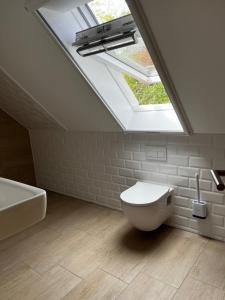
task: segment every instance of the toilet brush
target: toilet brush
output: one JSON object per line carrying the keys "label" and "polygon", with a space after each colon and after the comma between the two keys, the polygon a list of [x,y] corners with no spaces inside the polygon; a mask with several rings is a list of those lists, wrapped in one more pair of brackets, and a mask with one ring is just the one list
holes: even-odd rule
{"label": "toilet brush", "polygon": [[207,215],[207,206],[206,202],[200,200],[200,196],[199,179],[199,175],[197,173],[195,174],[196,182],[197,200],[193,200],[192,203],[192,213],[193,217],[199,218],[201,219],[205,219]]}

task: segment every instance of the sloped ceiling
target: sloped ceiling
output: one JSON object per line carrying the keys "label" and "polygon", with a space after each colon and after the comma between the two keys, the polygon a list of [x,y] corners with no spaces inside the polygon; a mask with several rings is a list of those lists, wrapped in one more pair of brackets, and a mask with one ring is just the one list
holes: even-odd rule
{"label": "sloped ceiling", "polygon": [[[38,19],[24,9],[24,0],[0,0],[0,17],[1,21],[0,32],[0,65],[10,76],[14,80],[38,102],[44,110],[50,113],[58,123],[68,130],[119,131],[120,128],[110,113],[77,69],[72,64],[63,51],[55,42],[40,23]],[[21,107],[17,106],[17,111],[21,110],[30,110],[29,106],[23,107],[25,102],[21,101]],[[5,95],[4,87],[2,83],[1,88]],[[21,119],[29,114],[22,116],[21,111]]]}
{"label": "sloped ceiling", "polygon": [[46,111],[27,93],[12,80],[4,71],[0,69],[0,106],[2,110],[3,110],[16,120],[22,125],[28,129],[40,129],[45,128],[66,129],[60,124]]}
{"label": "sloped ceiling", "polygon": [[225,78],[224,74],[225,66],[225,0],[128,0],[132,12],[138,15],[139,22],[144,23],[147,32],[150,27],[152,31],[168,69],[170,75],[175,86],[185,112],[188,117],[194,132],[203,133],[225,133]]}

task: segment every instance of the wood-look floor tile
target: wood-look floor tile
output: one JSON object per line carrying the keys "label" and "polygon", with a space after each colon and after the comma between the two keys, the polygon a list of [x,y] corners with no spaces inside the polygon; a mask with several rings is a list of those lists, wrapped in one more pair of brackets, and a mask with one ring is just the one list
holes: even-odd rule
{"label": "wood-look floor tile", "polygon": [[105,271],[122,280],[128,283],[132,281],[137,274],[141,271],[145,263],[145,257],[140,253],[136,253],[128,250],[121,247],[122,248],[112,249],[108,254],[101,268]]}
{"label": "wood-look floor tile", "polygon": [[84,233],[84,235],[80,237],[80,239],[76,242],[64,253],[63,257],[60,261],[59,264],[74,274],[78,275],[82,278],[85,278],[97,268],[99,267],[104,259],[104,253],[101,248],[98,241],[93,237],[89,235]]}
{"label": "wood-look floor tile", "polygon": [[23,296],[22,298],[18,297],[19,294],[24,292],[25,291],[36,281],[40,279],[40,276],[36,273],[30,268],[26,265],[22,263],[18,263],[11,266],[0,273],[0,299],[11,299],[16,300],[23,299]]}
{"label": "wood-look floor tile", "polygon": [[76,287],[69,292],[63,299],[64,300],[109,300],[116,299],[119,294],[120,294],[122,290],[126,288],[126,284],[118,279],[108,274],[101,270],[96,270],[85,279]]}
{"label": "wood-look floor tile", "polygon": [[128,224],[123,226],[113,233],[109,237],[104,243],[107,253],[105,254],[105,258],[101,266],[102,269],[120,279],[128,283],[130,283],[133,279],[142,269],[146,262],[146,256],[154,250],[155,244],[155,239],[157,235],[162,233],[165,229],[160,229],[155,232],[151,232],[147,233],[139,231],[133,228]]}
{"label": "wood-look floor tile", "polygon": [[77,285],[81,282],[81,279],[72,274],[59,266],[55,266],[49,271],[35,281],[31,283],[29,287],[27,287],[25,291],[23,290],[18,292],[15,299],[31,300],[35,299],[36,300],[56,300],[60,299],[64,296]]}
{"label": "wood-look floor tile", "polygon": [[127,299],[132,300],[168,300],[172,299],[177,289],[160,281],[143,273],[140,273],[129,285],[121,294],[118,298],[118,300],[123,300]]}
{"label": "wood-look floor tile", "polygon": [[86,233],[82,232],[78,230],[74,230],[70,231],[65,231],[58,236],[50,242],[43,244],[42,247],[38,248],[24,257],[23,261],[27,264],[33,269],[40,274],[44,273],[51,269],[52,267],[61,262],[64,257],[66,257],[67,253],[73,250],[73,248],[75,252],[77,246],[81,240],[86,239]]}
{"label": "wood-look floor tile", "polygon": [[197,259],[206,243],[207,243],[207,239],[202,238],[194,234],[185,231],[173,229],[171,228],[167,235],[162,236],[157,239],[156,244],[154,249],[147,259],[147,262],[145,266],[143,271],[157,279],[161,280],[166,283],[172,285],[177,288],[179,287],[189,271]]}
{"label": "wood-look floor tile", "polygon": [[217,241],[211,240],[210,240],[208,244],[207,244],[198,260],[192,269],[191,274],[192,277],[214,286],[220,288],[225,288],[225,243]]}
{"label": "wood-look floor tile", "polygon": [[59,234],[52,231],[47,228],[45,228],[45,229],[24,239],[20,241],[16,244],[8,248],[1,251],[0,260],[0,269],[2,270],[10,266],[16,262],[25,260],[29,255],[33,255],[41,249],[48,243],[56,239],[56,238]]}
{"label": "wood-look floor tile", "polygon": [[223,290],[219,289],[203,283],[190,277],[188,277],[183,283],[180,288],[175,295],[174,300],[224,300],[225,298],[225,294]]}
{"label": "wood-look floor tile", "polygon": [[96,219],[99,219],[99,215],[101,215],[101,212],[105,212],[103,208],[92,205],[84,205],[77,209],[70,209],[70,213],[66,214],[67,215],[63,218],[57,220],[48,226],[52,229],[59,232],[68,228],[78,229],[81,230],[85,231],[85,228],[89,228]]}
{"label": "wood-look floor tile", "polygon": [[116,211],[83,202],[66,196],[50,193],[48,201],[48,213],[44,221],[7,240],[0,242],[0,299],[27,300],[37,299],[41,300],[76,299],[84,300],[88,299],[99,300],[103,299],[136,300],[172,299],[175,295],[176,300],[197,299],[224,299],[225,275],[225,244],[203,238],[194,234],[164,226],[153,232],[144,233],[136,230],[129,225],[121,213]]}

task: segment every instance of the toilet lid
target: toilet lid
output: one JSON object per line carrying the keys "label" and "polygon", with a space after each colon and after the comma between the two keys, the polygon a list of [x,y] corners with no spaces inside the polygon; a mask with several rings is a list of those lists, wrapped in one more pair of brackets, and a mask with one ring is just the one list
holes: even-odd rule
{"label": "toilet lid", "polygon": [[170,187],[164,185],[152,184],[154,183],[137,182],[136,184],[123,192],[122,192],[120,196],[122,201],[134,205],[144,205],[152,203],[158,200],[170,191]]}

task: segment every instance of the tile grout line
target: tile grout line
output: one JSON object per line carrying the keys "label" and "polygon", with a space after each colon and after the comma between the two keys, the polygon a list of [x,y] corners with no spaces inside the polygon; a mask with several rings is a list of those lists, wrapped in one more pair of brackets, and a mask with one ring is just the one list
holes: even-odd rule
{"label": "tile grout line", "polygon": [[190,273],[194,265],[199,259],[202,253],[206,247],[206,246],[209,242],[209,240],[207,240],[205,244],[200,251],[199,255],[198,255],[192,265],[184,278],[181,283],[179,287],[173,296],[171,300],[173,300],[176,295],[180,289],[184,282],[186,280]]}
{"label": "tile grout line", "polygon": [[75,273],[74,273],[66,268],[67,267],[62,266],[59,262],[59,264],[57,264],[54,266],[58,265],[59,266],[66,271],[74,276],[75,276],[82,280],[82,281],[86,279],[82,277]]}
{"label": "tile grout line", "polygon": [[105,270],[101,267],[97,267],[96,269],[98,269],[109,275],[122,282],[122,283],[126,283],[124,284],[129,285],[129,283],[116,276],[113,274],[112,274],[109,272]]}

